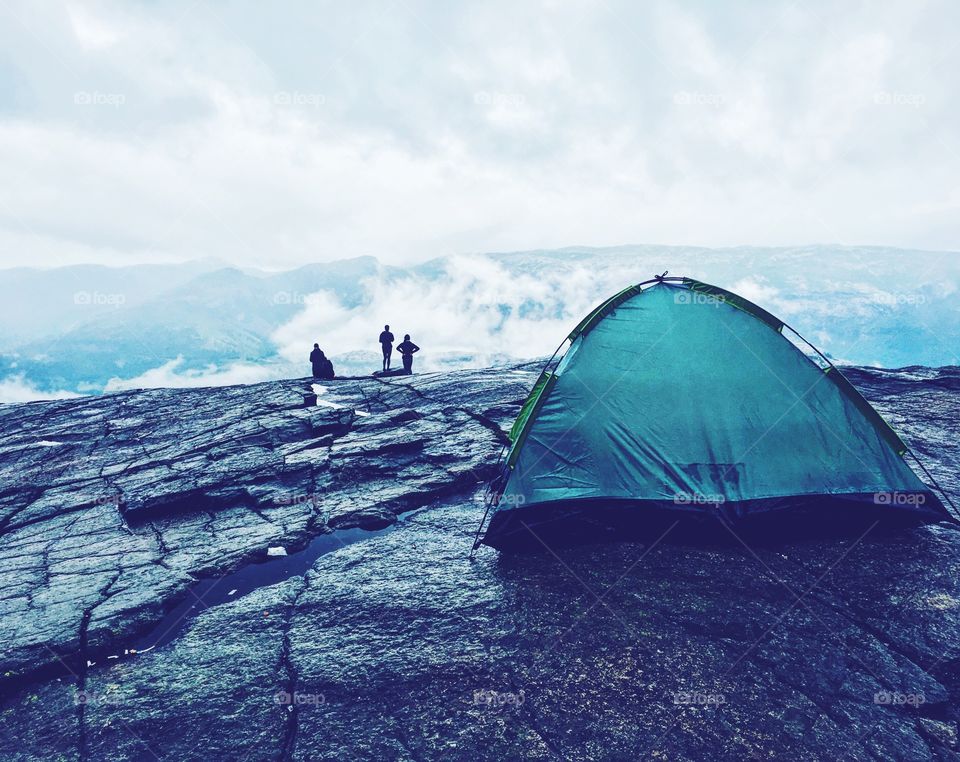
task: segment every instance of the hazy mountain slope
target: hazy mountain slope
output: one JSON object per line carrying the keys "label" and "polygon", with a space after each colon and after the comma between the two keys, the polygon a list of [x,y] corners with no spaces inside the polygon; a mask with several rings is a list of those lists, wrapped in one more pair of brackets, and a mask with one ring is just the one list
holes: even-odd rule
{"label": "hazy mountain slope", "polygon": [[[409,331],[424,349],[417,361],[424,370],[470,367],[549,354],[584,313],[611,294],[664,270],[705,280],[738,292],[783,318],[837,361],[893,367],[920,364],[939,366],[960,363],[960,256],[949,252],[906,251],[879,247],[808,246],[776,249],[747,247],[728,249],[648,245],[519,252],[440,258],[410,267],[384,267],[371,257],[306,266],[289,272],[271,273],[224,268],[201,272],[148,298],[97,311],[94,318],[8,350],[0,359],[0,381],[13,376],[44,390],[98,391],[113,378],[115,385],[175,385],[188,373],[190,383],[229,383],[233,368],[245,378],[278,378],[302,373],[307,352],[317,340],[344,372],[369,372],[378,366],[377,333],[389,321],[398,337]],[[49,271],[62,291],[63,273]]]}
{"label": "hazy mountain slope", "polygon": [[132,378],[182,356],[181,370],[198,369],[230,362],[262,363],[276,358],[277,348],[270,335],[302,310],[312,294],[324,290],[335,292],[346,305],[356,305],[363,297],[362,280],[388,272],[370,257],[325,264],[316,264],[281,273],[268,273],[230,268],[221,268],[200,274],[142,301],[117,306],[59,335],[27,343],[11,353],[16,370],[45,388],[101,388],[111,377]]}
{"label": "hazy mountain slope", "polygon": [[50,341],[82,324],[116,312],[120,308],[133,308],[204,273],[223,266],[213,260],[200,260],[180,264],[140,265],[125,267],[108,267],[96,265],[81,265],[50,269],[14,268],[0,270],[0,352],[45,337]]}

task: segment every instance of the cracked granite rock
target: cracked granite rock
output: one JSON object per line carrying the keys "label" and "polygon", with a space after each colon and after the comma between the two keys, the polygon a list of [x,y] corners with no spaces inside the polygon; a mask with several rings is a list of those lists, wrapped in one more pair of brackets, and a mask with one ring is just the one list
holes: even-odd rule
{"label": "cracked granite rock", "polygon": [[397,515],[459,491],[470,490],[487,479],[505,438],[501,431],[515,415],[536,373],[519,365],[497,376],[482,371],[389,380],[339,380],[320,387],[319,404],[304,406],[314,384],[308,379],[221,388],[137,391],[79,400],[0,406],[0,599],[0,678],[77,662],[80,651],[96,653],[108,650],[114,641],[147,629],[198,577],[218,574],[264,556],[267,546],[301,547],[316,534],[343,527],[381,527],[395,522]]}
{"label": "cracked granite rock", "polygon": [[[0,407],[4,429],[0,600],[5,663],[21,676],[0,689],[0,758],[17,760],[650,759],[956,759],[960,712],[960,532],[950,525],[752,548],[723,537],[715,545],[614,543],[510,556],[484,548],[470,561],[472,534],[483,510],[478,494],[534,374],[517,369],[329,383],[318,398],[343,407],[303,406],[306,380],[221,389],[129,393],[91,400]],[[309,571],[210,608],[191,619],[178,638],[132,659],[78,664],[72,674],[32,673],[48,649],[89,654],[114,646],[123,633],[154,621],[195,579],[261,558],[268,543],[294,548],[331,527],[380,526],[420,507],[394,529],[319,557]],[[923,439],[929,464],[948,490],[957,490],[957,378],[890,378],[877,371],[856,371],[854,380],[909,439]],[[117,501],[95,499],[110,488]]]}

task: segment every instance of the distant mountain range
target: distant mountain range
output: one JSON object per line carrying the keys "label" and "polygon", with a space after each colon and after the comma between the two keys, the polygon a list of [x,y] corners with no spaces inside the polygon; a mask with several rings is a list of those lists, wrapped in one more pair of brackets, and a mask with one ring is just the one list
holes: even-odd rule
{"label": "distant mountain range", "polygon": [[423,348],[417,363],[422,370],[494,364],[550,354],[569,329],[594,305],[625,286],[664,271],[700,278],[740,293],[781,317],[839,362],[891,367],[960,364],[960,255],[950,252],[926,252],[874,247],[822,246],[718,249],[640,245],[452,256],[409,267],[385,266],[372,256],[312,265],[285,272],[233,268],[215,260],[124,267],[76,266],[44,270],[27,268],[0,270],[0,400],[14,401],[142,386],[185,386],[243,382],[307,374],[306,356],[315,340],[331,355],[340,373],[368,373],[380,366],[376,336],[387,322],[399,339],[408,331]]}

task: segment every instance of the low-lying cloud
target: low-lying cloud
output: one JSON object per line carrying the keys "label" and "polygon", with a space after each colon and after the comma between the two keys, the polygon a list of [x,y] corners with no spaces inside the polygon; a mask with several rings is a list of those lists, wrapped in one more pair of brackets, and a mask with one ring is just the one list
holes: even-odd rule
{"label": "low-lying cloud", "polygon": [[348,308],[329,290],[310,295],[302,312],[271,335],[283,360],[302,365],[305,351],[316,341],[332,357],[365,351],[376,364],[377,336],[385,323],[399,339],[408,332],[423,350],[417,361],[420,370],[489,365],[508,360],[548,356],[580,319],[607,297],[664,269],[724,285],[781,317],[832,356],[854,363],[893,367],[911,364],[945,365],[960,361],[951,347],[960,328],[952,305],[957,265],[950,254],[912,252],[913,272],[902,272],[904,253],[865,249],[837,252],[815,249],[792,252],[773,267],[758,267],[750,249],[734,253],[676,249],[660,253],[574,255],[569,258],[539,258],[536,253],[513,260],[479,256],[450,258],[400,276],[381,275],[363,282],[367,297],[359,306]]}
{"label": "low-lying cloud", "polygon": [[387,323],[399,342],[408,332],[423,350],[417,362],[425,370],[448,366],[452,362],[462,365],[485,365],[503,358],[524,359],[549,355],[576,322],[605,296],[631,282],[629,273],[615,270],[592,270],[585,266],[547,268],[524,274],[485,257],[457,257],[449,259],[439,274],[415,273],[397,278],[379,277],[364,282],[369,299],[359,307],[347,309],[332,292],[323,291],[311,296],[302,313],[271,336],[284,360],[294,363],[302,361],[304,350],[316,341],[331,356],[377,347],[377,336]]}
{"label": "low-lying cloud", "polygon": [[224,367],[213,365],[200,369],[184,368],[184,357],[178,357],[135,377],[127,378],[114,377],[108,381],[104,388],[105,393],[142,388],[189,388],[257,383],[282,376],[282,371],[274,366],[237,362]]}
{"label": "low-lying cloud", "polygon": [[76,393],[64,390],[52,391],[45,391],[38,389],[35,385],[25,378],[24,374],[17,374],[0,380],[0,403],[21,403],[42,400],[66,399],[82,396]]}

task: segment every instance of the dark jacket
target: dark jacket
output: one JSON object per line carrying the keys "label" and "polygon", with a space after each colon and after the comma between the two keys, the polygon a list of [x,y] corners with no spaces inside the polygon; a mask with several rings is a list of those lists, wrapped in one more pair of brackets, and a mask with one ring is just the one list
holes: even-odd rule
{"label": "dark jacket", "polygon": [[331,380],[335,378],[334,368],[332,362],[328,358],[324,357],[319,364],[319,374],[315,369],[314,376],[326,380]]}
{"label": "dark jacket", "polygon": [[312,369],[312,376],[319,378],[325,378],[326,365],[330,365],[330,378],[332,378],[332,365],[320,349],[316,348],[311,351],[310,358]]}

